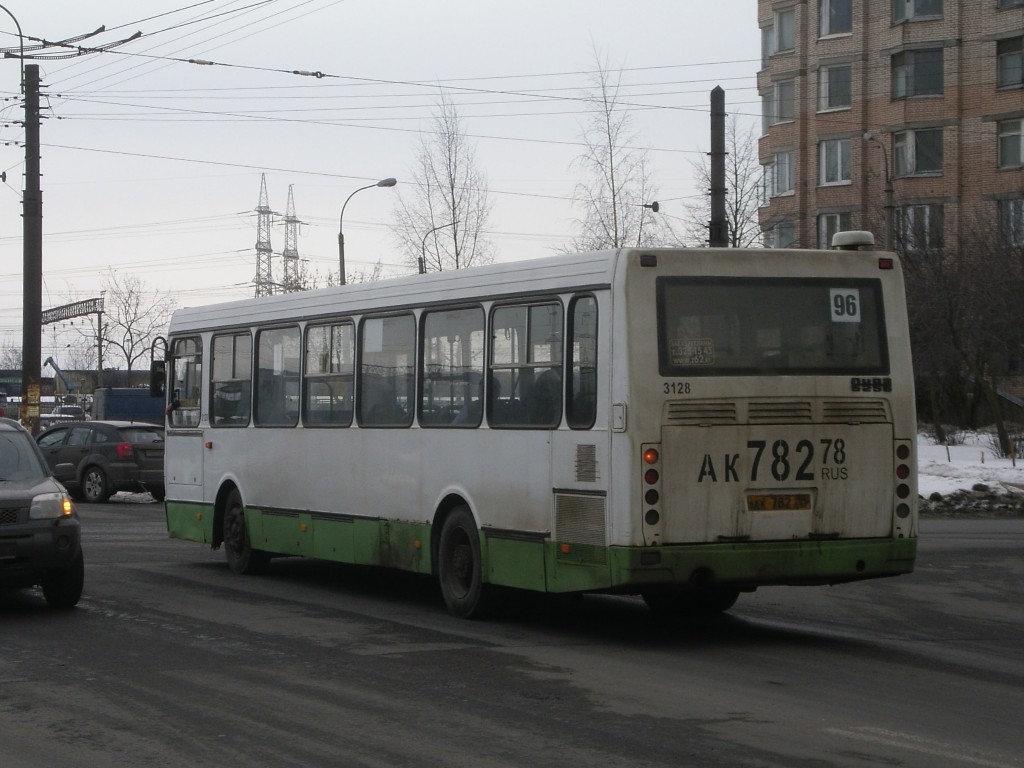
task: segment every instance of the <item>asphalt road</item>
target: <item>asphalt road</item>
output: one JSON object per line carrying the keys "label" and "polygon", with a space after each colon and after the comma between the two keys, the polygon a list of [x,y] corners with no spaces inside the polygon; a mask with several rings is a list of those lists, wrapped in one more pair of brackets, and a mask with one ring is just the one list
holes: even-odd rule
{"label": "asphalt road", "polygon": [[161,506],[119,500],[109,505],[80,505],[86,560],[86,595],[74,612],[51,612],[37,593],[0,593],[0,767],[5,768],[75,767],[398,766],[711,766],[901,766],[1005,768],[1024,765],[1024,520],[923,520],[917,572],[908,577],[827,588],[770,588],[742,597],[729,615],[705,623],[670,625],[660,622],[637,599],[601,597],[532,600],[498,621],[466,622],[449,617],[431,580],[297,559],[275,561],[267,577],[236,577],[228,571],[221,552],[166,538]]}

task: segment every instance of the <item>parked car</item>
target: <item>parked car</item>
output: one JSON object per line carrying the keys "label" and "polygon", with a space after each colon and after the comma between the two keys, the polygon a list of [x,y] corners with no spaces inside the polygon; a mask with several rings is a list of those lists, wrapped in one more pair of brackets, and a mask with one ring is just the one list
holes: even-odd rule
{"label": "parked car", "polygon": [[28,432],[16,421],[0,417],[0,586],[18,588],[41,586],[47,603],[53,608],[70,608],[78,603],[83,590],[84,570],[79,521],[72,502],[65,490],[53,477],[39,449]]}
{"label": "parked car", "polygon": [[78,405],[58,405],[49,414],[41,414],[39,418],[40,427],[44,428],[54,424],[75,421],[82,421],[88,419],[88,414],[82,406]]}
{"label": "parked car", "polygon": [[57,480],[64,484],[73,497],[93,503],[104,503],[117,491],[149,491],[158,502],[164,499],[164,427],[146,423],[119,421],[85,421],[52,426],[39,434],[37,441],[44,457]]}

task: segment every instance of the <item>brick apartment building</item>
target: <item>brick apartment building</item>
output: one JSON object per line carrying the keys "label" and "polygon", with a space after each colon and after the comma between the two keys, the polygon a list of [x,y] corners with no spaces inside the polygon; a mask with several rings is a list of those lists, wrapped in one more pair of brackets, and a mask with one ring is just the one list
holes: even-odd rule
{"label": "brick apartment building", "polygon": [[762,68],[757,77],[763,108],[763,131],[758,153],[765,172],[765,189],[759,216],[767,246],[826,247],[835,231],[849,229],[873,230],[878,244],[908,250],[940,245],[961,250],[967,216],[997,222],[1006,238],[1020,246],[1024,240],[1024,0],[758,0],[758,23],[762,33]]}

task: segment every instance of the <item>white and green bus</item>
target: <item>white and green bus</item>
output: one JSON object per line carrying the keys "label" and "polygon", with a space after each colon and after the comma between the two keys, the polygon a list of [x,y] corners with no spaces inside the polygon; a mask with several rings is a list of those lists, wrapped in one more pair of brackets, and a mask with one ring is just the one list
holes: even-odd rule
{"label": "white and green bus", "polygon": [[912,572],[918,535],[914,393],[902,275],[894,255],[850,247],[845,250],[633,249],[555,257],[183,309],[172,316],[167,355],[166,519],[170,536],[224,547],[232,571],[261,572],[275,556],[307,556],[436,576],[449,611],[461,617],[483,616],[507,588],[553,593],[598,592],[640,595],[656,611],[727,611],[741,593],[766,585],[822,585]]}

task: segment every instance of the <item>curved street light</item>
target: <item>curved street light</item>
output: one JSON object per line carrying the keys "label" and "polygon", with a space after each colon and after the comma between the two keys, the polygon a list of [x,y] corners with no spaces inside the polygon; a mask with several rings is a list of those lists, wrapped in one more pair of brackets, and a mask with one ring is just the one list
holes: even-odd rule
{"label": "curved street light", "polygon": [[454,228],[460,222],[457,220],[452,222],[441,224],[427,231],[422,239],[421,248],[421,256],[419,260],[419,267],[418,271],[420,275],[425,274],[426,240],[430,234],[446,227],[450,226]]}
{"label": "curved street light", "polygon": [[397,184],[397,180],[391,176],[375,183],[361,187],[353,191],[346,199],[341,209],[339,220],[339,232],[338,236],[340,283],[342,285],[346,285],[345,264],[344,237],[343,232],[343,220],[345,208],[353,196],[357,193],[366,189],[377,187],[393,187]]}
{"label": "curved street light", "polygon": [[641,216],[638,229],[637,248],[641,245],[642,230],[644,219],[645,209],[650,209],[653,213],[657,213],[660,209],[660,205],[658,201],[654,201],[649,203],[640,204],[641,209]]}

